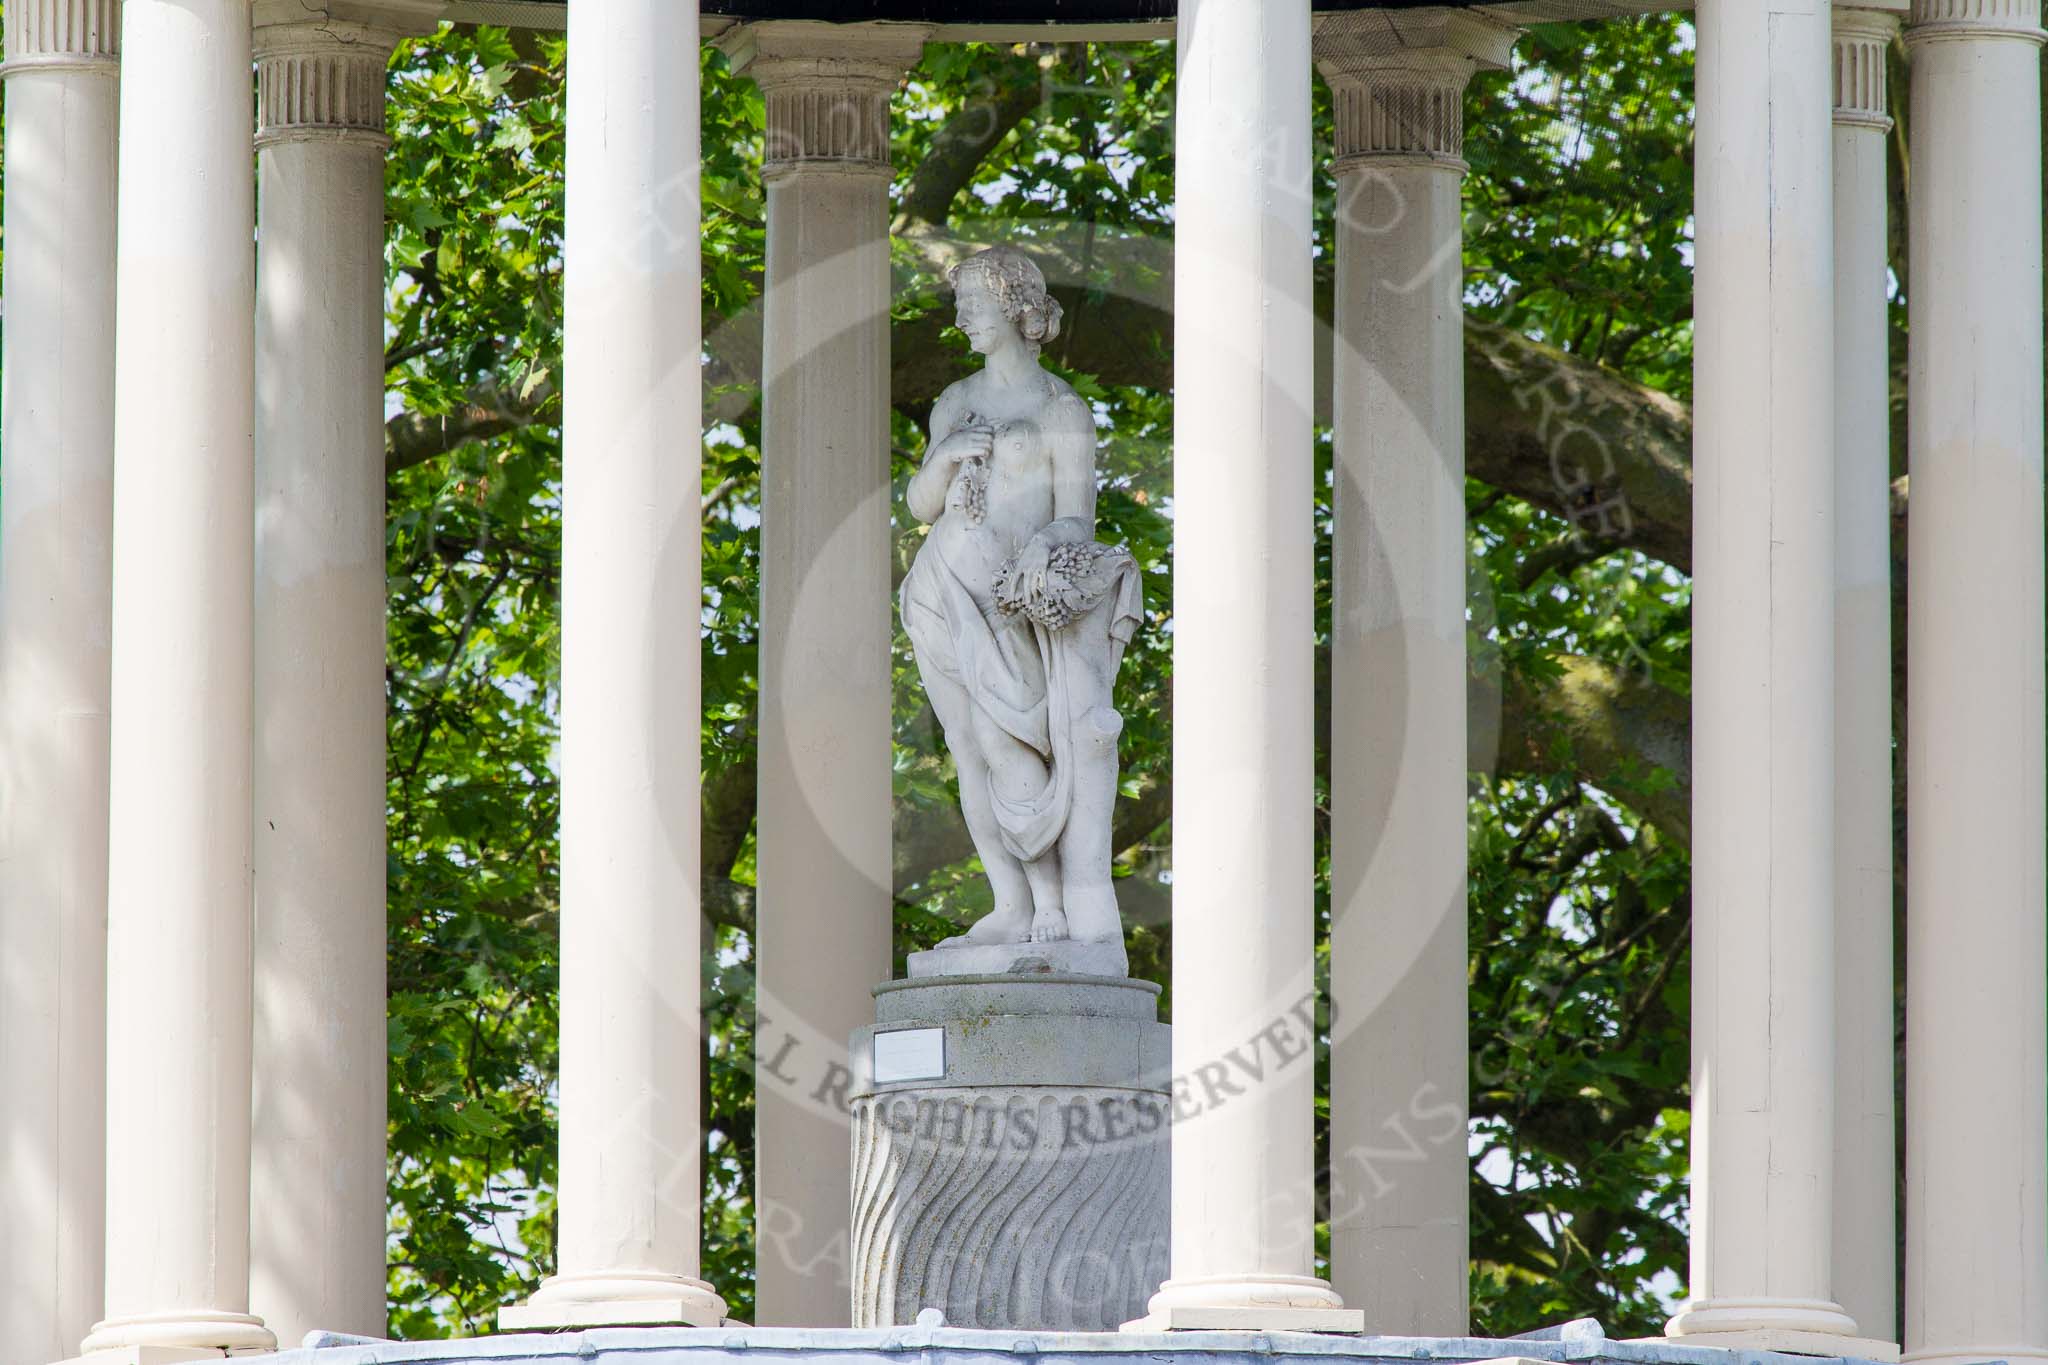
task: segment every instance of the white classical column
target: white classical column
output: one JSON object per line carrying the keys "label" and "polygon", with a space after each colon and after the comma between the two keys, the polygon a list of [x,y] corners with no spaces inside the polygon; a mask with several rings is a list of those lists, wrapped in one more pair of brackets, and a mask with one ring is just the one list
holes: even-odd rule
{"label": "white classical column", "polygon": [[268,1348],[273,1335],[247,1311],[251,1060],[251,781],[253,188],[250,7],[247,0],[125,0],[120,118],[108,939],[106,1315],[84,1347]]}
{"label": "white classical column", "polygon": [[258,206],[256,359],[254,1120],[251,1229],[251,1307],[288,1343],[315,1327],[382,1336],[385,1320],[385,955],[383,321],[384,68],[401,31],[422,29],[438,3],[329,4],[311,10],[299,0],[264,0],[256,6]]}
{"label": "white classical column", "polygon": [[1911,56],[1909,673],[1910,681],[1907,959],[1905,1353],[1913,1361],[2040,1360],[2048,1356],[2048,1009],[2044,1004],[2048,886],[2048,758],[2044,758],[2043,345],[2040,111],[2041,14],[2038,0],[1915,0],[1906,34]]}
{"label": "white classical column", "polygon": [[500,1312],[506,1329],[617,1323],[719,1324],[726,1306],[700,1275],[701,1067],[699,823],[700,379],[699,45],[697,4],[662,0],[608,0],[570,15],[566,164],[561,768],[562,790],[559,1271],[525,1305]]}
{"label": "white classical column", "polygon": [[1336,145],[1335,537],[1332,636],[1331,809],[1332,834],[1331,1281],[1376,1333],[1459,1336],[1468,1331],[1466,813],[1464,419],[1461,208],[1462,92],[1475,70],[1506,63],[1516,31],[1481,17],[1446,11],[1367,11],[1325,18],[1316,35],[1317,63],[1332,91]]}
{"label": "white classical column", "polygon": [[1906,0],[1860,0],[1861,8],[1838,2],[1833,12],[1834,126],[1833,130],[1836,474],[1835,697],[1835,1112],[1832,1242],[1832,1296],[1868,1337],[1897,1340],[1894,1094],[1893,881],[1889,287],[1886,56]]}
{"label": "white classical column", "polygon": [[1703,0],[1698,7],[1694,641],[1693,1088],[1690,1300],[1670,1323],[1670,1334],[1717,1344],[1821,1343],[1856,1332],[1830,1291],[1834,1080],[1834,541],[1833,256],[1829,4]]}
{"label": "white classical column", "polygon": [[851,1135],[832,1071],[843,1067],[847,1036],[873,1021],[872,986],[890,975],[893,896],[891,849],[891,668],[888,199],[890,94],[923,51],[923,27],[790,21],[743,25],[727,41],[734,65],[760,85],[767,110],[758,828],[756,834],[757,1011],[756,1110],[757,1324],[846,1326],[852,1301],[846,1255]]}
{"label": "white classical column", "polygon": [[7,318],[0,364],[0,776],[0,1096],[0,1339],[20,1360],[54,1360],[74,1347],[102,1311],[107,770],[113,441],[114,239],[119,0],[10,5],[5,12],[5,295]]}
{"label": "white classical column", "polygon": [[1184,0],[1179,13],[1175,263],[1174,1004],[1171,1276],[1134,1329],[1228,1326],[1362,1330],[1364,1319],[1313,1273],[1316,1200],[1313,1136],[1316,983],[1313,968],[1313,579],[1310,18],[1309,0]]}

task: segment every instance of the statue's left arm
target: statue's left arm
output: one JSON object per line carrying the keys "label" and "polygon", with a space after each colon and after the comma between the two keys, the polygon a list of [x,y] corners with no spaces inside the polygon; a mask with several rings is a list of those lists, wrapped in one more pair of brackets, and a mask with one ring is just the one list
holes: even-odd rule
{"label": "statue's left arm", "polygon": [[1039,428],[1046,443],[1052,483],[1053,520],[1037,530],[1018,556],[1019,582],[1041,578],[1055,546],[1093,542],[1095,535],[1096,492],[1095,472],[1096,432],[1091,412],[1083,400],[1064,385],[1040,415]]}
{"label": "statue's left arm", "polygon": [[1079,397],[1067,389],[1049,403],[1040,421],[1051,465],[1054,519],[1039,529],[998,577],[995,595],[1004,612],[1028,617],[1046,629],[1059,631],[1112,596],[1116,601],[1102,624],[1106,634],[1099,666],[1105,688],[1113,680],[1116,663],[1139,618],[1141,595],[1137,568],[1128,549],[1096,542],[1096,433],[1091,411]]}
{"label": "statue's left arm", "polygon": [[1092,415],[1085,401],[1069,390],[1054,399],[1044,422],[1052,469],[1054,523],[1045,529],[1055,542],[1092,541],[1095,535],[1097,434]]}

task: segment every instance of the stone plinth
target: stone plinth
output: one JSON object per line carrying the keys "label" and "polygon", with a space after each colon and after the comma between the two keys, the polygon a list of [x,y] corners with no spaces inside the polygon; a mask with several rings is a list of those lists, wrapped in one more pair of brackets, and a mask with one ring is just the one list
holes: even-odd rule
{"label": "stone plinth", "polygon": [[1002,943],[959,943],[908,954],[907,971],[909,978],[1050,974],[1076,975],[1126,980],[1128,965],[1125,949],[1120,941],[1092,943],[1069,939],[1046,942]]}
{"label": "stone plinth", "polygon": [[305,1348],[266,1358],[266,1365],[420,1365],[482,1362],[509,1365],[757,1365],[765,1356],[788,1365],[1002,1365],[1057,1361],[1070,1365],[1509,1365],[1816,1365],[1814,1356],[1606,1339],[1597,1333],[1503,1338],[1342,1336],[1289,1332],[1201,1331],[1144,1334],[977,1332],[946,1325],[851,1329],[744,1328],[736,1324],[714,1329],[644,1327],[417,1342],[380,1342],[323,1333],[308,1337]]}
{"label": "stone plinth", "polygon": [[1126,979],[1028,971],[998,976],[919,977],[876,987],[877,1023],[852,1038],[852,1308],[855,1327],[909,1324],[923,1308],[939,1308],[956,1327],[1107,1331],[1139,1315],[1168,1270],[1170,1029],[1156,1021],[1158,986]]}

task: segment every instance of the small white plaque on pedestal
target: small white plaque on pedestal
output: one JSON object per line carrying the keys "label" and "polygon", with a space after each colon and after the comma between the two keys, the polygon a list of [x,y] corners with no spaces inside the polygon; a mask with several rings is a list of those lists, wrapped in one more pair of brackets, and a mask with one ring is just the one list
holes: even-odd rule
{"label": "small white plaque on pedestal", "polygon": [[945,1075],[944,1030],[940,1028],[918,1028],[877,1032],[873,1038],[873,1082],[879,1085],[921,1080],[943,1079]]}

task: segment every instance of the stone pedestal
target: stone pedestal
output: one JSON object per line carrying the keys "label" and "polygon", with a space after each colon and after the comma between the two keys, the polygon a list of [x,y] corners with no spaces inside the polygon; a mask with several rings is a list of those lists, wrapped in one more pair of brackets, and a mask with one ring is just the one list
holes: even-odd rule
{"label": "stone pedestal", "polygon": [[876,987],[877,1024],[852,1036],[852,1319],[855,1327],[909,1324],[923,1308],[939,1308],[952,1326],[1038,1330],[1110,1330],[1139,1315],[1168,1270],[1170,1029],[1156,1020],[1158,986],[1125,978],[1026,970],[1004,975],[921,976]]}

